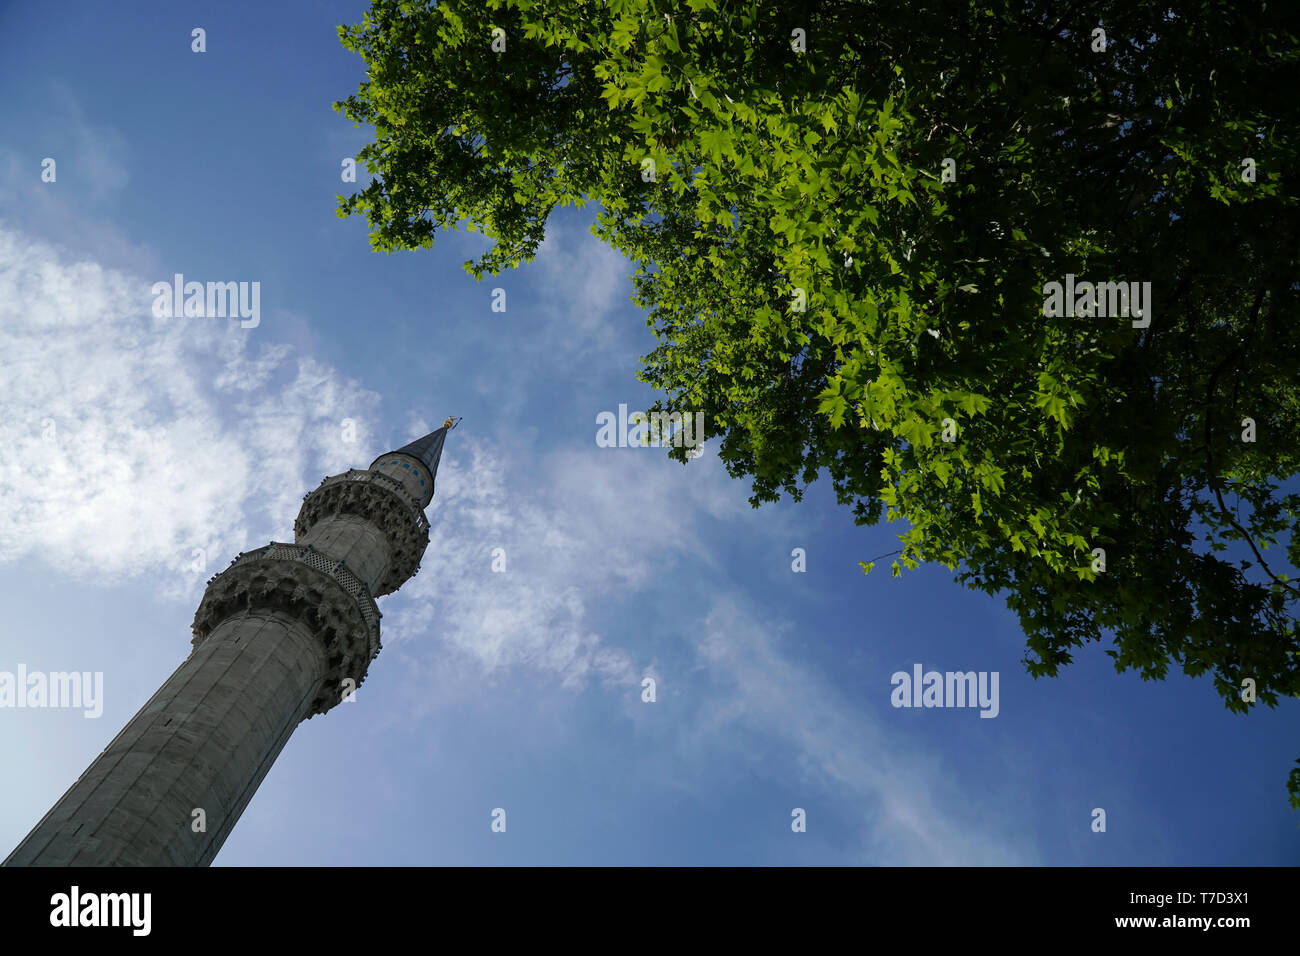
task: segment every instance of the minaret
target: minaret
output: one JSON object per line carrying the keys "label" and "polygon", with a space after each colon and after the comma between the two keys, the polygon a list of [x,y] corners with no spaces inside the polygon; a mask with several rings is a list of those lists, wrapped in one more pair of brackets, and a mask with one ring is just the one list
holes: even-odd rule
{"label": "minaret", "polygon": [[7,865],[209,866],[293,731],[302,720],[330,710],[364,681],[369,665],[380,650],[380,613],[373,598],[394,592],[417,571],[429,539],[425,507],[429,506],[446,433],[460,421],[449,418],[439,430],[376,459],[368,468],[328,477],[305,498],[294,525],[295,543],[275,543],[237,556],[227,569],[210,580],[195,616],[191,654],[3,863]]}

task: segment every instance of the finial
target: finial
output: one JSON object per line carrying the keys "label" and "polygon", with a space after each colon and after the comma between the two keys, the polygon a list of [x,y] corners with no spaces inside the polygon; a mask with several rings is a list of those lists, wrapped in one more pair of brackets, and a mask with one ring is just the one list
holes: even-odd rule
{"label": "finial", "polygon": [[449,416],[444,422],[442,427],[449,429],[456,427],[463,418],[457,418]]}

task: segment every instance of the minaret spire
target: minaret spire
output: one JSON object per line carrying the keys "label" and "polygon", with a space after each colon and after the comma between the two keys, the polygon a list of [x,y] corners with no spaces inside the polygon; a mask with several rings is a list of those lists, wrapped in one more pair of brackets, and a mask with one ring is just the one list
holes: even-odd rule
{"label": "minaret spire", "polygon": [[305,498],[294,526],[295,543],[278,542],[238,555],[227,569],[210,580],[194,619],[191,654],[7,858],[3,865],[210,865],[297,724],[352,697],[381,648],[377,596],[394,592],[417,571],[430,537],[424,510],[431,501],[446,435],[460,420],[449,418],[440,429],[376,459],[370,468],[328,477]]}
{"label": "minaret spire", "polygon": [[434,493],[434,483],[447,433],[457,425],[460,420],[449,417],[440,428],[374,460],[370,467],[405,482],[405,478],[412,478],[409,488],[414,497],[422,499],[422,507],[427,507]]}

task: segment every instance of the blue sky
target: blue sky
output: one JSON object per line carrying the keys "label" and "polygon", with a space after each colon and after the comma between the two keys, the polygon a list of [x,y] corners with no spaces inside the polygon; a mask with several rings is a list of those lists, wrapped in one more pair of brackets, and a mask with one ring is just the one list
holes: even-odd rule
{"label": "blue sky", "polygon": [[[241,550],[288,539],[301,497],[325,475],[361,466],[454,415],[465,416],[443,456],[424,567],[399,593],[382,599],[384,646],[355,702],[300,725],[216,860],[216,865],[633,864],[1293,864],[1300,860],[1300,818],[1286,805],[1285,775],[1300,751],[1296,700],[1243,717],[1228,714],[1207,679],[1145,683],[1090,646],[1058,679],[1029,679],[1018,624],[998,600],[957,587],[943,568],[862,576],[856,562],[895,549],[897,526],[858,528],[822,482],[801,502],[749,508],[747,484],[728,478],[711,449],[684,467],[653,448],[597,448],[596,415],[654,402],[633,374],[655,342],[630,300],[629,266],[588,234],[591,209],[557,215],[536,263],[477,283],[460,266],[484,247],[476,235],[443,235],[431,252],[372,254],[363,221],[335,217],[341,165],[367,138],[330,107],[358,87],[364,66],[337,43],[336,25],[360,21],[363,5],[321,2],[35,6],[0,7],[0,80],[7,90],[0,176],[0,669],[103,671],[103,716],[64,709],[0,709],[0,855],[21,839],[185,657],[202,584]],[[150,286],[179,272],[196,281],[260,281],[262,320],[152,317]],[[891,707],[892,673],[923,668],[999,673],[999,712]],[[192,28],[206,29],[207,53],[191,52]],[[807,832],[791,832],[792,809],[806,810]],[[41,182],[43,158],[56,159],[57,181]],[[806,549],[807,572],[792,572],[792,549]],[[505,549],[508,570],[492,572],[492,549]],[[506,289],[506,312],[491,311],[494,287]],[[656,702],[641,701],[644,677],[656,679]],[[491,832],[496,807],[507,810],[506,833]],[[1091,830],[1095,807],[1107,811],[1106,833]]]}

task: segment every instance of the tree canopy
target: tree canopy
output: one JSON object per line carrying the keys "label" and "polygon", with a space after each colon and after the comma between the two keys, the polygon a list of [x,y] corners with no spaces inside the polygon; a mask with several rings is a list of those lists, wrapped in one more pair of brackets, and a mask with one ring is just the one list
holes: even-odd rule
{"label": "tree canopy", "polygon": [[[1208,674],[1231,711],[1300,694],[1299,589],[1283,569],[1300,563],[1300,497],[1288,483],[1300,469],[1300,337],[1296,333],[1300,247],[1296,184],[1300,151],[1297,31],[1278,4],[1226,2],[1049,2],[633,0],[376,0],[360,25],[339,28],[343,45],[365,58],[368,79],[335,108],[375,133],[358,158],[375,178],[339,205],[339,215],[367,215],[375,250],[428,248],[438,231],[466,224],[493,239],[492,249],[466,267],[478,278],[532,259],[556,206],[597,204],[594,232],[634,263],[637,298],[658,341],[638,376],[664,394],[657,410],[700,412],[730,475],[750,479],[754,506],[801,491],[823,473],[860,525],[906,519],[892,573],[939,561],[965,585],[1004,596],[1025,629],[1029,672],[1054,677],[1078,648],[1109,635],[1115,667],[1160,680],[1174,662],[1190,675]],[[1051,283],[1150,283],[1140,316],[1114,292],[1045,307]],[[1300,768],[1289,779],[1292,805],[1300,809]]]}

